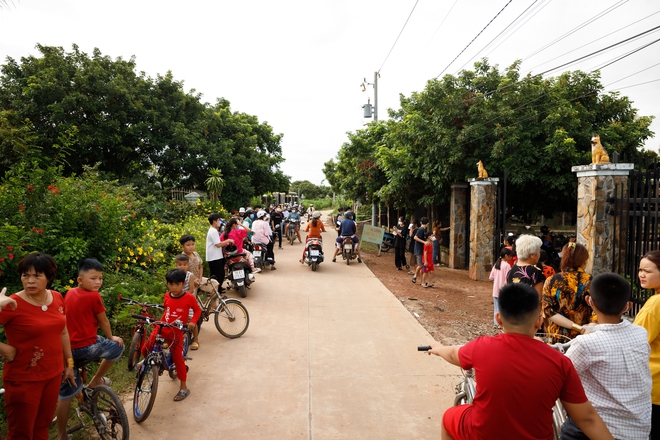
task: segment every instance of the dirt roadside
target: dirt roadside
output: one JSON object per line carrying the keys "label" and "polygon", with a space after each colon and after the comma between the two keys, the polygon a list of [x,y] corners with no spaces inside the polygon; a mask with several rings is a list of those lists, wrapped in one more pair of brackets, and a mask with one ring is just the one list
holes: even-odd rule
{"label": "dirt roadside", "polygon": [[377,250],[363,249],[361,253],[364,261],[372,272],[402,303],[434,338],[446,344],[461,344],[481,335],[494,335],[501,332],[493,324],[492,282],[486,281],[476,281],[469,279],[467,270],[456,270],[445,267],[436,267],[432,277],[434,288],[422,288],[419,282],[413,284],[407,270],[397,271],[394,262],[394,251],[384,252],[379,256]]}

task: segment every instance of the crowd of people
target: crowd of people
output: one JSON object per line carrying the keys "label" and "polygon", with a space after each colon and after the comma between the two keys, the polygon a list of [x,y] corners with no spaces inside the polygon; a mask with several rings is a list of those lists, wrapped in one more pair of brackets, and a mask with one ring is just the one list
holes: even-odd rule
{"label": "crowd of people", "polygon": [[[429,352],[465,369],[474,368],[478,385],[473,403],[450,408],[443,416],[442,439],[502,438],[502,432],[510,439],[553,438],[552,412],[556,399],[560,400],[568,416],[561,430],[562,440],[603,439],[660,439],[660,299],[660,251],[651,251],[642,257],[639,266],[639,280],[642,288],[654,292],[632,321],[623,316],[630,309],[631,287],[626,279],[614,273],[604,273],[593,277],[585,271],[589,258],[589,250],[572,239],[557,252],[551,246],[551,237],[546,227],[538,237],[529,222],[519,229],[517,238],[509,237],[489,275],[493,285],[493,321],[502,331],[501,335],[480,337],[463,346],[445,346],[437,341]],[[567,343],[571,345],[564,356],[547,343]],[[548,264],[549,260],[559,260],[558,268]]]}

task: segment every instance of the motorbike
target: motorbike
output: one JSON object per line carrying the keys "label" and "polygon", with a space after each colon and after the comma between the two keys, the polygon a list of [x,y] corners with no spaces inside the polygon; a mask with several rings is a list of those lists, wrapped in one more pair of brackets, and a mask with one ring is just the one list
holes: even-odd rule
{"label": "motorbike", "polygon": [[311,267],[312,271],[316,271],[318,266],[324,259],[324,255],[322,249],[322,240],[318,238],[308,238],[307,241],[303,261]]}
{"label": "motorbike", "polygon": [[385,232],[383,236],[381,247],[382,252],[387,252],[392,248],[394,247],[394,235],[389,233]]}
{"label": "motorbike", "polygon": [[296,229],[300,222],[297,220],[290,220],[286,238],[290,243],[292,246],[297,238]]}
{"label": "motorbike", "polygon": [[354,244],[351,236],[345,236],[341,242],[342,250],[342,256],[345,261],[346,259],[346,264],[350,266],[350,261],[357,258],[357,254],[354,249]]}
{"label": "motorbike", "polygon": [[227,277],[229,288],[238,291],[241,297],[244,298],[247,296],[247,290],[254,280],[255,278],[249,263],[245,257],[245,253],[236,253],[226,252]]}
{"label": "motorbike", "polygon": [[264,269],[266,262],[265,258],[266,256],[266,247],[260,243],[254,241],[253,245],[253,249],[252,253],[254,258],[254,264],[255,268]]}

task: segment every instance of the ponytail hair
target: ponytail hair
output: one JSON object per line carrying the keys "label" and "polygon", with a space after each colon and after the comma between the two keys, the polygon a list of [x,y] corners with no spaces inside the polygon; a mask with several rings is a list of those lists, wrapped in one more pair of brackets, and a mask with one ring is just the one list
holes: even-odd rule
{"label": "ponytail hair", "polygon": [[238,224],[238,220],[234,217],[232,217],[227,224],[225,228],[224,235],[224,240],[227,240],[229,237],[229,233],[233,228],[234,226]]}
{"label": "ponytail hair", "polygon": [[497,261],[494,266],[494,269],[499,270],[501,269],[501,264],[502,260],[505,256],[509,256],[513,257],[515,252],[505,247],[501,250],[499,259]]}
{"label": "ponytail hair", "polygon": [[570,242],[563,247],[562,252],[562,257],[560,267],[562,272],[568,269],[579,269],[589,258],[589,253],[585,246],[575,242]]}

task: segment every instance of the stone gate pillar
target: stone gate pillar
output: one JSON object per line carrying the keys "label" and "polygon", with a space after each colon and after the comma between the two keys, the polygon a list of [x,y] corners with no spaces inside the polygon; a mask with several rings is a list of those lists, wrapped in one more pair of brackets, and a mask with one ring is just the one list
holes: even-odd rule
{"label": "stone gate pillar", "polygon": [[453,269],[464,269],[467,267],[466,260],[467,226],[468,216],[467,195],[468,187],[467,183],[455,183],[451,185],[451,190],[449,236],[449,267]]}
{"label": "stone gate pillar", "polygon": [[572,171],[576,173],[578,180],[577,203],[577,223],[576,232],[577,242],[583,245],[587,248],[590,257],[585,271],[595,276],[600,273],[612,271],[613,248],[617,233],[614,229],[613,204],[615,197],[615,185],[622,184],[624,194],[629,173],[634,168],[634,164],[627,163],[619,164],[596,164],[572,167]]}
{"label": "stone gate pillar", "polygon": [[469,266],[469,277],[474,280],[487,280],[491,269],[495,262],[494,248],[497,204],[497,185],[500,178],[487,178],[485,179],[468,179],[471,187],[470,208],[470,243]]}

